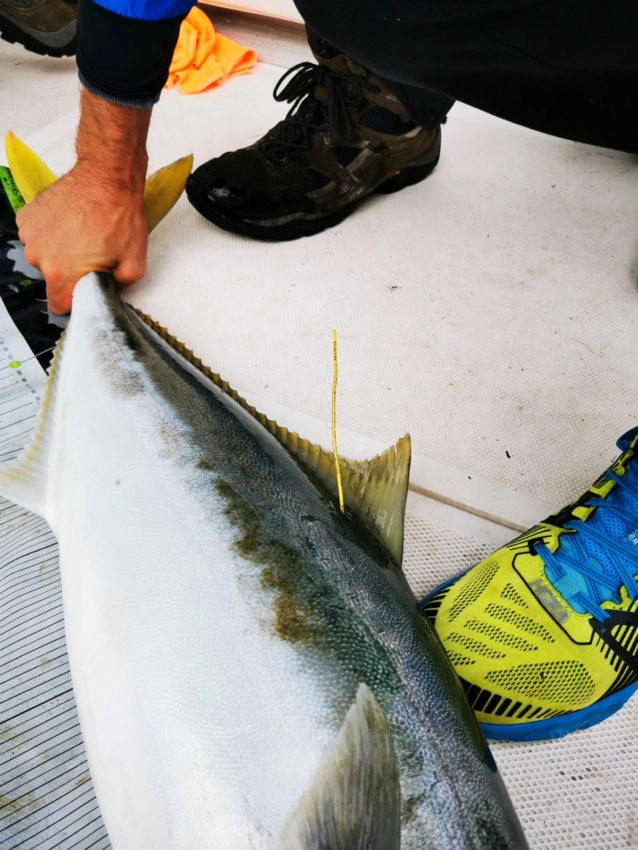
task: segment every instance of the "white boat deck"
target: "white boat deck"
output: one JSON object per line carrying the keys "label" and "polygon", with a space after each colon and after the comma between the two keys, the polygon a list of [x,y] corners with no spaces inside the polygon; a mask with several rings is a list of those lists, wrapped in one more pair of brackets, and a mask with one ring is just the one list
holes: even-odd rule
{"label": "white boat deck", "polygon": [[[320,235],[288,243],[264,244],[224,232],[205,222],[183,198],[151,237],[147,277],[129,291],[129,300],[162,323],[261,409],[312,438],[329,441],[333,327],[339,334],[338,434],[341,454],[368,456],[409,430],[414,452],[407,523],[406,570],[418,596],[469,566],[541,518],[581,494],[616,455],[615,439],[638,422],[634,333],[638,316],[638,157],[548,137],[493,118],[458,103],[445,126],[441,163],[428,180],[394,195],[375,197],[342,224]],[[534,850],[622,849],[638,847],[638,701],[634,699],[618,714],[598,726],[557,741],[523,745],[494,744],[492,748]],[[58,614],[50,619],[56,638],[57,693],[45,710],[71,742],[49,763],[46,744],[28,739],[24,699],[35,712],[48,692],[41,661],[50,657],[44,644],[23,672],[19,700],[7,654],[0,662],[0,848],[108,847],[95,810],[72,709]],[[270,94],[284,67],[309,56],[292,24],[276,48],[266,26],[248,31],[263,59],[254,71],[206,94],[187,97],[168,91],[156,109],[150,140],[151,169],[193,151],[196,163],[258,139],[286,110]],[[72,164],[78,88],[74,60],[49,60],[0,43],[1,131],[11,129],[60,173]],[[219,29],[237,37],[238,22],[220,14]],[[59,605],[53,561],[49,606]],[[74,767],[65,770],[62,754],[72,749]],[[0,605],[10,575],[0,571]]]}

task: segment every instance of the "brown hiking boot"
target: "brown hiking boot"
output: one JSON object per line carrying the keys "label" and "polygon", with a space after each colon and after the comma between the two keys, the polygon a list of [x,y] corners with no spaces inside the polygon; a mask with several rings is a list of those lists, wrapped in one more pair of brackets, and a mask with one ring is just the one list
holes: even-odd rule
{"label": "brown hiking boot", "polygon": [[255,144],[223,155],[200,166],[190,177],[186,187],[189,200],[204,217],[227,230],[259,239],[281,241],[317,233],[345,219],[369,194],[392,192],[419,181],[429,175],[439,160],[441,127],[426,129],[415,124],[395,95],[376,77],[342,53],[327,58],[316,54],[319,64],[305,62],[291,68],[279,81],[273,93],[276,100],[293,103],[287,117]]}
{"label": "brown hiking boot", "polygon": [[7,42],[20,44],[29,50],[38,54],[60,57],[74,55],[76,48],[76,33],[77,3],[69,2],[65,0],[0,0],[0,36]]}

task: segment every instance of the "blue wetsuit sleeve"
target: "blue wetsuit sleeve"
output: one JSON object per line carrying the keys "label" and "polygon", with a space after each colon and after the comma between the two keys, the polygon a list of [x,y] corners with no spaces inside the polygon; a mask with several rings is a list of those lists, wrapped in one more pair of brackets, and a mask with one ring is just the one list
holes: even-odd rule
{"label": "blue wetsuit sleeve", "polygon": [[77,34],[77,61],[80,80],[88,90],[112,103],[141,108],[152,106],[158,100],[167,77],[181,22],[194,3],[190,0],[161,0],[146,2],[140,0],[79,0]]}
{"label": "blue wetsuit sleeve", "polygon": [[163,20],[187,14],[190,9],[194,4],[193,0],[99,0],[100,6],[122,16],[144,21]]}

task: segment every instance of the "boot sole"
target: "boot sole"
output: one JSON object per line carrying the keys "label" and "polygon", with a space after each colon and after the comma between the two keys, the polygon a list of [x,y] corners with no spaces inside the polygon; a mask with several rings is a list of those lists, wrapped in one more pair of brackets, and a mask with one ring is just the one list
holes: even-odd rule
{"label": "boot sole", "polygon": [[303,218],[299,217],[277,225],[263,225],[230,216],[213,207],[200,203],[197,196],[191,194],[187,184],[186,191],[189,201],[202,216],[224,230],[262,241],[289,241],[316,234],[336,225],[345,219],[373,194],[389,194],[420,182],[432,173],[439,161],[439,149],[431,162],[407,166],[399,170],[365,195],[335,212],[322,217]]}
{"label": "boot sole", "polygon": [[12,44],[19,44],[31,52],[41,55],[56,57],[73,56],[76,51],[76,32],[75,21],[70,25],[56,32],[38,34],[34,31],[32,35],[3,15],[0,15],[0,39]]}
{"label": "boot sole", "polygon": [[523,742],[529,742],[553,739],[563,737],[572,732],[589,728],[606,719],[622,708],[627,701],[638,689],[638,682],[586,708],[564,715],[548,719],[517,724],[507,725],[488,724],[484,723],[479,724],[485,736],[492,740]]}

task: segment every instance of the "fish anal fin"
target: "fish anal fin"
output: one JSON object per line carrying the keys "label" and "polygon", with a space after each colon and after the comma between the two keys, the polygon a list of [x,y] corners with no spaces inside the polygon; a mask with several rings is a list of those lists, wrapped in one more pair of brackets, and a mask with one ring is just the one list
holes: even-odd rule
{"label": "fish anal fin", "polygon": [[390,726],[369,686],[360,684],[355,701],[347,713],[340,730],[318,769],[310,788],[305,792],[285,823],[276,846],[278,850],[396,850],[400,847],[401,807],[399,779]]}

